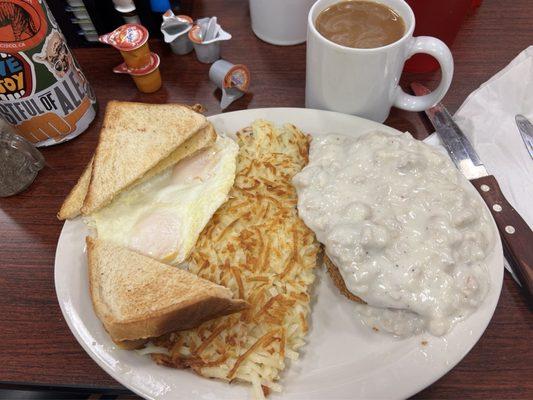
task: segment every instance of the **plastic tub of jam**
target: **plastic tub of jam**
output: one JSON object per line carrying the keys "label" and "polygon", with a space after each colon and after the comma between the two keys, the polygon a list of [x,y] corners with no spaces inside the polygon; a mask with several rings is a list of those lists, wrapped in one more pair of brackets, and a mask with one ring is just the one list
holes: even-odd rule
{"label": "plastic tub of jam", "polygon": [[110,32],[99,37],[99,41],[112,46],[119,50],[124,59],[127,66],[136,69],[146,67],[150,62],[150,51],[148,43],[149,34],[147,30],[144,26],[137,24],[125,24]]}
{"label": "plastic tub of jam", "polygon": [[151,93],[157,91],[162,85],[162,81],[159,69],[160,59],[158,55],[152,52],[149,64],[141,68],[129,68],[125,62],[114,68],[113,72],[118,73],[129,74],[133,79],[139,91],[146,93]]}

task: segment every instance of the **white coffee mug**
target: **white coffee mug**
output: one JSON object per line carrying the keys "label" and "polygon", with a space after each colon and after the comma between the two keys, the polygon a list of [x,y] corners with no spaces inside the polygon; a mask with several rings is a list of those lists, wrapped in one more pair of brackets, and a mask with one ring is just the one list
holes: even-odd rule
{"label": "white coffee mug", "polygon": [[309,11],[311,7],[316,0],[249,0],[252,29],[256,36],[268,43],[276,45],[294,45],[306,42],[307,20]]}
{"label": "white coffee mug", "polygon": [[[379,0],[378,2],[388,6],[397,12],[404,19],[406,31],[402,38],[391,44],[379,48],[362,49],[346,47],[335,43],[327,39],[318,32],[314,24],[320,12],[340,0],[318,0],[311,9],[308,16],[307,38],[306,107],[335,111],[359,116],[382,123],[387,117],[392,106],[411,111],[421,111],[431,107],[443,98],[449,88],[453,74],[453,59],[449,49],[441,40],[431,37],[413,37],[415,22],[414,13],[404,0]],[[398,86],[404,63],[409,57],[417,53],[429,54],[437,59],[441,68],[442,76],[439,86],[431,93],[424,96],[413,96],[406,93]]]}

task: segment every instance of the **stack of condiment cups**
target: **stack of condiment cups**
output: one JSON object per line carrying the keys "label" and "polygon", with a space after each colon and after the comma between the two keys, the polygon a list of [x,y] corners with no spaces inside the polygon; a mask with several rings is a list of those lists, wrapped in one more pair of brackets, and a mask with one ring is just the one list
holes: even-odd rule
{"label": "stack of condiment cups", "polygon": [[125,62],[114,68],[114,73],[126,73],[131,75],[139,91],[146,93],[150,93],[156,91],[161,87],[162,83],[159,67],[160,60],[158,55],[151,52],[148,43],[149,34],[146,28],[139,24],[125,24],[110,32],[99,37],[99,41],[112,46],[119,50],[123,57]]}

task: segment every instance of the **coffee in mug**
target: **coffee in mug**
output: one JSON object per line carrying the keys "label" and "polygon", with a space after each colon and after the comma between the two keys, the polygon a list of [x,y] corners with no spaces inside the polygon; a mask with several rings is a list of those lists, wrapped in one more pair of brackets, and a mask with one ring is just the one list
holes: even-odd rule
{"label": "coffee in mug", "polygon": [[326,38],[340,45],[353,48],[375,48],[385,46],[398,40],[405,34],[405,24],[401,16],[395,10],[385,5],[371,1],[349,0],[334,4],[320,12],[316,20],[316,30]]}
{"label": "coffee in mug", "polygon": [[[322,109],[355,115],[382,123],[387,117],[392,106],[411,111],[422,111],[434,105],[443,98],[450,85],[453,73],[453,60],[450,50],[442,41],[431,37],[413,37],[415,18],[412,10],[404,0],[377,0],[370,2],[347,0],[317,0],[311,8],[308,17],[306,84],[305,104],[307,108]],[[433,92],[424,96],[413,96],[404,92],[398,84],[405,61],[415,53],[426,53],[436,58],[441,67],[441,82]],[[387,17],[384,21],[378,22],[378,15]],[[348,40],[341,45],[336,40]],[[382,31],[376,36],[376,27]],[[372,42],[366,40],[373,36]],[[365,29],[359,30],[359,24]],[[360,14],[364,10],[366,14]]]}

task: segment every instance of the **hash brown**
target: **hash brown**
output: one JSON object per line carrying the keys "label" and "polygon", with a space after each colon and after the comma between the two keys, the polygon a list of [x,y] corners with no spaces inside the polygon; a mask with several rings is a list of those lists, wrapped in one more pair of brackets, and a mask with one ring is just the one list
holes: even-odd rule
{"label": "hash brown", "polygon": [[296,359],[308,328],[308,315],[310,311],[310,293],[315,277],[319,247],[313,234],[298,217],[296,193],[291,181],[293,176],[307,164],[309,138],[292,125],[286,125],[279,130],[266,121],[255,121],[252,126],[237,133],[237,140],[240,148],[237,160],[237,175],[228,201],[220,207],[202,233],[190,258],[190,271],[232,290],[235,296],[248,302],[251,306],[245,311],[206,322],[196,329],[168,334],[155,341],[156,345],[166,347],[171,354],[151,354],[157,363],[178,368],[190,368],[202,376],[222,379],[227,381],[238,380],[253,384],[255,396],[260,398],[270,390],[281,390],[276,382],[285,366],[286,358]]}

